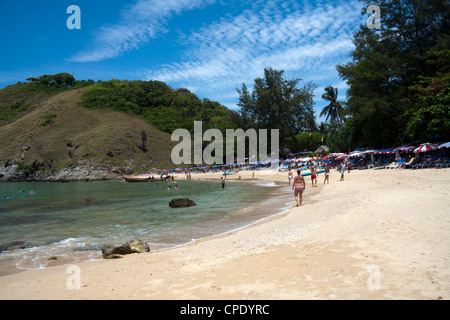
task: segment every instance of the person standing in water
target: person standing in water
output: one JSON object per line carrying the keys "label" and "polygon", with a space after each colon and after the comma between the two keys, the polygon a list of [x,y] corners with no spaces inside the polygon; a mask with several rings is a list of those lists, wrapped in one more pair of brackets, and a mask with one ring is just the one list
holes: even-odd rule
{"label": "person standing in water", "polygon": [[221,177],[222,189],[226,188],[225,187],[225,178],[223,177]]}
{"label": "person standing in water", "polygon": [[302,205],[302,196],[305,189],[306,183],[305,185],[305,180],[303,176],[301,176],[301,170],[297,170],[297,176],[294,177],[293,185],[292,186],[292,190],[294,190],[295,200],[296,198],[297,207]]}

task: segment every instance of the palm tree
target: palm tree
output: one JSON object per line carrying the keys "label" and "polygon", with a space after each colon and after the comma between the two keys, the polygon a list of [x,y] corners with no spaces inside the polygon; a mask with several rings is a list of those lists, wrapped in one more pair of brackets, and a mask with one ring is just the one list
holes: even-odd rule
{"label": "palm tree", "polygon": [[327,106],[323,108],[322,112],[320,114],[321,117],[326,116],[326,122],[330,118],[330,122],[338,121],[339,123],[343,121],[345,113],[345,110],[343,106],[346,102],[337,101],[338,93],[338,89],[333,87],[330,85],[324,88],[325,92],[322,96],[323,99],[331,102]]}

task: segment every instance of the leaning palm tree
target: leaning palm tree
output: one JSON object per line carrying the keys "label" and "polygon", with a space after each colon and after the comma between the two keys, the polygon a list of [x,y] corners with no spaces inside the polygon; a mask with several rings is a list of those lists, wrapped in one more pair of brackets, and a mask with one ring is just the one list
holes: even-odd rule
{"label": "leaning palm tree", "polygon": [[338,93],[338,89],[333,87],[330,85],[324,88],[325,92],[322,96],[323,99],[331,102],[327,106],[323,108],[322,112],[320,114],[321,117],[326,116],[326,122],[329,118],[331,122],[337,121],[338,123],[342,122],[345,114],[345,110],[343,106],[346,102],[337,101]]}

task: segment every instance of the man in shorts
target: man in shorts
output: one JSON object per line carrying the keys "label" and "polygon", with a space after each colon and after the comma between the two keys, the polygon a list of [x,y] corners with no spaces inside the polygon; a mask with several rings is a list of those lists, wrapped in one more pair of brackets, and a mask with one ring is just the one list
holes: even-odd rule
{"label": "man in shorts", "polygon": [[311,177],[312,185],[313,187],[317,187],[317,171],[313,164],[310,169],[311,171]]}

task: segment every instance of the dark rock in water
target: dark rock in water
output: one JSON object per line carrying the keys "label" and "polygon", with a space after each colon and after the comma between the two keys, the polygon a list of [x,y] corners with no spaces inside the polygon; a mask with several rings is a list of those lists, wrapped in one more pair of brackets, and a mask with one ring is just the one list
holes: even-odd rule
{"label": "dark rock in water", "polygon": [[148,244],[144,241],[134,238],[136,239],[131,240],[120,246],[105,245],[102,249],[102,252],[104,259],[117,259],[124,255],[132,254],[137,253],[150,252],[150,248]]}
{"label": "dark rock in water", "polygon": [[53,257],[48,258],[48,261],[56,260],[59,259],[55,256],[51,256]]}
{"label": "dark rock in water", "polygon": [[169,206],[173,208],[180,208],[196,206],[196,204],[193,200],[187,199],[174,199],[170,201]]}
{"label": "dark rock in water", "polygon": [[96,199],[90,198],[88,198],[84,200],[83,203],[86,204],[92,204],[97,202]]}
{"label": "dark rock in water", "polygon": [[16,241],[12,242],[3,244],[0,245],[0,253],[2,253],[4,251],[10,251],[15,250],[24,249],[31,246],[29,244],[23,241]]}

